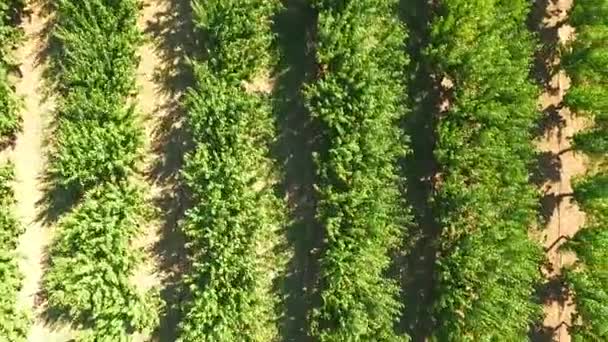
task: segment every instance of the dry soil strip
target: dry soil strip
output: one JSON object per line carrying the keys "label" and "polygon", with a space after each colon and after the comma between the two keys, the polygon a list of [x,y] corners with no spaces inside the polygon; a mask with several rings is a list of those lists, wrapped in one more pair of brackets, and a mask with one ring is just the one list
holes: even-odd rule
{"label": "dry soil strip", "polygon": [[176,182],[174,177],[159,176],[158,173],[168,173],[167,169],[178,169],[178,165],[166,165],[181,160],[178,156],[167,156],[168,153],[179,154],[180,150],[173,150],[167,146],[170,142],[164,140],[171,138],[164,135],[180,123],[173,115],[177,109],[181,92],[177,89],[171,89],[168,79],[174,80],[178,71],[177,61],[169,59],[167,53],[163,48],[168,30],[178,30],[173,26],[175,17],[175,0],[144,0],[138,24],[140,30],[146,32],[144,42],[139,51],[140,61],[137,73],[138,94],[137,99],[137,107],[144,123],[146,140],[144,170],[149,187],[149,203],[154,204],[159,212],[144,228],[142,240],[138,242],[148,253],[149,257],[146,264],[135,275],[134,280],[140,289],[146,290],[152,287],[162,287],[174,277],[171,271],[160,265],[164,263],[163,247],[159,248],[159,244],[163,244],[164,234],[167,225],[171,225],[171,229],[175,229],[171,214],[176,208],[168,208],[176,203],[175,196]]}
{"label": "dry soil strip", "polygon": [[53,107],[52,100],[45,96],[43,73],[46,67],[43,57],[48,45],[47,29],[51,16],[47,13],[42,1],[33,0],[28,2],[26,13],[30,14],[23,18],[24,41],[16,53],[17,61],[21,63],[22,76],[16,84],[16,93],[24,99],[24,105],[21,115],[23,122],[22,132],[17,136],[13,159],[16,173],[15,192],[17,203],[17,214],[26,231],[21,237],[18,250],[21,256],[20,267],[25,277],[19,300],[21,305],[34,311],[34,322],[28,338],[31,342],[50,341],[64,341],[68,339],[67,329],[50,329],[41,317],[41,306],[38,299],[40,283],[44,270],[45,251],[50,242],[51,232],[40,217],[39,205],[43,197],[44,186],[43,181],[45,162],[44,135]]}
{"label": "dry soil strip", "polygon": [[[161,61],[155,49],[153,39],[146,35],[145,41],[139,50],[140,61],[136,75],[136,79],[138,87],[137,102],[137,106],[139,113],[142,117],[142,121],[145,125],[145,158],[146,170],[153,163],[157,157],[152,148],[156,121],[155,115],[162,115],[161,111],[162,104],[168,100],[161,91],[160,87],[155,81],[155,73]],[[143,8],[138,21],[138,26],[141,31],[145,31],[149,21],[153,20],[157,14],[163,11],[162,2],[149,0],[142,1]],[[142,290],[158,285],[159,281],[158,276],[153,274],[157,260],[148,260],[150,262],[145,267],[136,274],[135,281]],[[137,244],[142,244],[145,249],[149,251],[159,238],[155,222],[150,222],[152,223],[146,226],[142,236],[144,238]],[[150,196],[154,198],[162,191],[162,188],[156,184],[152,184],[150,191]]]}
{"label": "dry soil strip", "polygon": [[[577,132],[584,128],[586,122],[581,118],[574,116],[567,107],[561,107],[564,96],[570,85],[570,80],[562,69],[558,74],[552,77],[549,86],[541,96],[539,101],[542,108],[546,113],[552,109],[557,110],[557,117],[560,123],[551,129],[537,144],[537,148],[542,152],[548,152],[555,157],[559,175],[554,179],[547,180],[543,186],[544,195],[555,200],[555,205],[544,232],[543,241],[550,267],[544,273],[548,281],[554,281],[560,278],[562,266],[575,262],[575,256],[570,253],[559,252],[560,246],[577,232],[584,225],[585,216],[576,203],[571,201],[572,185],[572,178],[585,173],[585,157],[570,150],[571,145],[570,139]],[[553,332],[553,341],[566,342],[572,341],[568,331],[575,308],[572,298],[565,293],[565,297],[552,298],[544,307],[545,315],[544,328]],[[567,12],[572,7],[572,0],[559,0],[554,3],[549,1],[546,13],[548,14],[543,23],[546,28],[558,27],[566,18]],[[562,25],[557,31],[559,42],[563,44],[573,38],[573,28],[567,25]],[[559,57],[550,63],[554,66],[560,64]]]}

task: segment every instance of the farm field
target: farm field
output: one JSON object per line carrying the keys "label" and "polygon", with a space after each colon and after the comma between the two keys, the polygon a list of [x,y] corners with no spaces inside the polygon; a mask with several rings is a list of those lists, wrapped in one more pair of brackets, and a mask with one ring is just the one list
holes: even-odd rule
{"label": "farm field", "polygon": [[0,2],[0,342],[134,341],[251,342],[293,341],[346,342],[608,341],[608,45],[608,0],[4,0]]}

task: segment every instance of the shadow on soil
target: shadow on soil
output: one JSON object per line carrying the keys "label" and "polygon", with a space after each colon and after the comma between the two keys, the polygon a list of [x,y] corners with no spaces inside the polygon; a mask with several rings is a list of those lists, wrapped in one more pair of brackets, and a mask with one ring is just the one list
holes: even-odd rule
{"label": "shadow on soil", "polygon": [[[544,20],[557,13],[547,13],[551,0],[536,0],[534,4],[528,20],[529,29],[537,34],[541,44],[536,53],[532,76],[541,87],[551,96],[555,96],[559,90],[552,85],[552,80],[559,72],[559,65],[554,65],[554,61],[558,55],[559,44],[558,29],[564,23],[558,23],[554,26],[548,27],[544,24]],[[561,161],[558,153],[546,152],[538,152],[535,167],[532,171],[532,182],[540,187],[546,182],[556,182],[560,180]],[[535,296],[539,304],[544,305],[555,302],[563,307],[568,296],[568,290],[561,276],[554,276],[537,285]],[[560,140],[565,123],[560,114],[563,104],[558,104],[550,104],[547,108],[543,108],[542,116],[537,125],[535,135],[537,137],[548,137],[556,131]],[[551,193],[546,193],[546,189],[541,189],[543,193],[539,214],[542,220],[541,224],[546,224],[559,205],[569,194],[557,196]],[[553,341],[555,329],[544,325],[544,316],[539,320],[530,325],[529,334],[530,341],[545,342]],[[552,265],[545,259],[545,264],[541,266],[540,273],[552,272]]]}
{"label": "shadow on soil", "polygon": [[[564,306],[569,295],[568,289],[562,277],[553,277],[546,280],[545,283],[541,284],[537,287],[536,292],[539,299],[539,303],[545,305],[556,301],[560,306]],[[543,321],[537,322],[530,327],[529,336],[530,340],[536,342],[553,342],[554,340],[555,329],[550,327],[544,326]],[[552,266],[546,264],[545,268],[548,269]]]}
{"label": "shadow on soil", "polygon": [[[45,167],[46,173],[40,176],[40,180],[44,187],[43,191],[44,195],[36,205],[41,209],[38,214],[38,219],[46,225],[56,222],[60,216],[69,211],[75,206],[82,193],[77,187],[68,185],[64,186],[57,184],[55,177],[49,170],[49,162],[47,159]],[[35,55],[34,67],[39,67],[48,63],[48,67],[43,70],[43,81],[41,87],[38,91],[43,94],[42,101],[52,101],[51,95],[59,91],[56,83],[57,71],[53,66],[52,58],[61,58],[61,47],[58,40],[53,37],[52,32],[56,22],[52,18],[35,34],[39,37],[32,37],[32,39],[39,40],[39,44],[34,47]],[[34,0],[29,3],[22,13],[22,23],[31,22],[34,18],[34,7],[38,10],[37,17],[49,17],[55,9],[53,4],[47,0]],[[53,137],[56,126],[56,113],[53,109],[48,126],[44,127],[43,146],[45,155],[52,156]],[[18,73],[21,77],[21,68],[18,68]]]}
{"label": "shadow on soil", "polygon": [[406,74],[412,76],[408,83],[408,95],[412,111],[404,122],[404,128],[411,140],[410,145],[412,152],[404,161],[404,167],[407,183],[406,197],[413,210],[414,221],[408,232],[405,260],[398,261],[400,268],[403,300],[405,309],[400,322],[400,330],[408,333],[413,341],[424,341],[431,336],[435,325],[431,311],[435,296],[434,291],[436,279],[436,259],[438,251],[437,241],[441,231],[437,222],[433,206],[430,202],[434,191],[433,181],[437,173],[438,167],[433,152],[435,141],[435,127],[442,95],[438,83],[434,78],[432,68],[424,58],[423,50],[428,43],[428,31],[433,10],[432,4],[425,0],[402,0],[400,4],[401,15],[410,32],[408,46],[411,62]]}
{"label": "shadow on soil", "polygon": [[289,224],[286,229],[288,247],[292,254],[287,266],[287,272],[279,282],[278,286],[282,299],[282,309],[285,313],[280,324],[281,333],[285,341],[310,341],[308,316],[311,310],[318,302],[318,294],[316,290],[318,271],[318,260],[322,239],[322,228],[315,218],[316,204],[316,194],[314,188],[316,173],[311,152],[319,149],[319,139],[315,136],[318,129],[303,103],[302,92],[304,85],[315,77],[315,62],[313,39],[316,22],[316,14],[305,0],[283,0],[284,9],[274,18],[274,28],[280,53],[278,76],[275,91],[274,115],[276,119],[279,138],[273,152],[285,172],[281,191],[287,199],[290,216]]}
{"label": "shadow on soil", "polygon": [[190,0],[162,0],[159,5],[155,3],[146,5],[159,6],[166,9],[155,14],[153,18],[144,24],[144,33],[162,60],[154,75],[154,80],[159,86],[157,95],[169,99],[162,107],[156,108],[149,119],[153,121],[156,128],[152,137],[152,151],[158,157],[147,174],[148,181],[160,188],[160,193],[155,199],[155,204],[161,216],[160,239],[154,247],[152,253],[160,259],[160,271],[163,276],[161,295],[166,305],[164,314],[161,318],[160,327],[154,334],[154,341],[174,341],[177,337],[177,328],[181,315],[180,306],[185,294],[180,290],[180,283],[186,262],[185,238],[180,228],[180,222],[184,218],[186,210],[189,206],[187,193],[181,184],[180,173],[184,163],[184,156],[191,148],[191,140],[186,129],[183,99],[186,90],[194,84],[193,73],[186,59],[196,55],[197,40],[195,38]]}

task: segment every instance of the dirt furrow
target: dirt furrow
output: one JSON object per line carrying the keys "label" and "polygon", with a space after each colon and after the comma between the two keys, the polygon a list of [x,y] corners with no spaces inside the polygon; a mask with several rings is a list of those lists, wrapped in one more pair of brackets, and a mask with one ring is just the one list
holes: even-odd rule
{"label": "dirt furrow", "polygon": [[[548,264],[543,271],[547,282],[547,290],[545,294],[545,316],[543,327],[546,338],[552,341],[565,342],[571,341],[568,330],[575,307],[572,299],[564,288],[561,273],[562,267],[573,263],[576,257],[572,254],[559,251],[560,246],[577,232],[584,225],[585,216],[576,203],[571,200],[573,178],[585,173],[586,165],[584,156],[571,150],[571,137],[585,127],[585,120],[572,114],[568,108],[563,106],[564,95],[570,85],[570,80],[563,70],[559,68],[560,61],[559,54],[552,54],[547,58],[545,67],[547,72],[546,87],[539,101],[548,123],[544,135],[537,143],[537,147],[544,157],[543,173],[545,177],[543,187],[543,209],[547,218],[547,224],[544,231],[542,240],[547,256]],[[543,39],[547,47],[556,44],[556,49],[574,38],[574,28],[564,23],[567,18],[567,14],[572,5],[572,0],[559,0],[555,2],[548,1],[545,10],[545,17],[542,23]]]}
{"label": "dirt furrow", "polygon": [[137,73],[138,94],[137,99],[137,106],[144,124],[146,136],[144,171],[150,194],[149,202],[156,210],[154,217],[147,225],[141,242],[149,255],[148,262],[135,276],[134,280],[141,288],[160,287],[162,296],[167,305],[165,313],[161,319],[161,327],[154,339],[162,341],[173,340],[176,321],[175,314],[175,289],[183,256],[184,241],[176,225],[183,214],[182,198],[178,180],[178,172],[181,168],[185,146],[182,125],[183,116],[181,111],[180,100],[185,89],[189,83],[184,68],[186,36],[189,5],[187,0],[144,0],[138,26],[144,33],[144,43],[139,50],[140,62]]}
{"label": "dirt furrow", "polygon": [[43,198],[44,186],[43,182],[45,163],[45,133],[53,107],[53,100],[46,95],[43,74],[46,68],[45,58],[48,48],[48,25],[51,18],[42,1],[33,0],[28,3],[23,20],[24,41],[16,53],[16,59],[20,64],[21,76],[16,85],[16,93],[23,98],[24,104],[21,114],[23,121],[22,132],[17,136],[13,157],[16,175],[15,192],[17,203],[17,214],[26,231],[21,237],[18,250],[21,256],[20,267],[24,277],[24,285],[20,293],[20,304],[33,311],[34,321],[28,339],[33,342],[46,341],[64,341],[68,339],[67,330],[48,326],[42,316],[43,307],[39,301],[40,284],[44,269],[46,249],[51,239],[51,228],[45,224],[39,209]]}

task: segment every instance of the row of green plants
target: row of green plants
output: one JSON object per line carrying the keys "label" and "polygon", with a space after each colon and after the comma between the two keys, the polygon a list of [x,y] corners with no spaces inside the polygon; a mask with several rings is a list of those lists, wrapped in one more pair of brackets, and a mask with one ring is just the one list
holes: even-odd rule
{"label": "row of green plants", "polygon": [[571,79],[572,83],[564,101],[576,115],[584,115],[590,122],[590,126],[574,136],[573,145],[575,150],[586,154],[591,158],[590,171],[574,183],[574,198],[586,215],[585,225],[571,240],[564,244],[562,248],[576,253],[577,261],[565,269],[565,280],[573,295],[576,306],[576,310],[570,330],[573,341],[597,341],[608,340],[608,174],[605,163],[608,146],[608,45],[608,0],[577,0],[571,13],[570,23],[577,30],[574,42],[568,45],[562,60],[563,66]]}
{"label": "row of green plants", "polygon": [[12,164],[7,164],[0,167],[0,292],[3,296],[0,296],[0,340],[13,342],[26,341],[30,320],[26,313],[22,309],[18,308],[17,297],[22,285],[22,276],[18,268],[18,256],[16,252],[19,237],[24,231],[23,226],[20,225],[14,214],[15,199],[11,184],[14,180],[14,172]]}
{"label": "row of green plants", "polygon": [[15,95],[14,89],[9,80],[9,72],[17,66],[12,56],[13,51],[19,43],[22,35],[22,31],[14,25],[17,23],[17,18],[24,5],[22,0],[1,0],[0,3],[0,143],[4,144],[11,141],[21,126],[21,119],[19,115],[20,102]]}
{"label": "row of green plants", "polygon": [[317,219],[324,229],[318,288],[321,303],[311,313],[310,334],[320,341],[405,341],[408,337],[397,332],[395,328],[401,309],[398,283],[387,275],[391,260],[391,253],[400,247],[410,215],[401,199],[400,191],[404,181],[397,166],[406,153],[407,142],[399,131],[399,123],[406,112],[405,101],[404,71],[408,62],[405,51],[406,31],[399,19],[396,0],[348,0],[342,1],[314,0],[310,3],[318,15],[315,39],[317,78],[305,87],[304,94],[305,105],[318,123],[322,149],[315,154],[318,182]]}
{"label": "row of green plants", "polygon": [[[26,341],[30,321],[26,312],[19,308],[17,300],[19,292],[22,286],[22,276],[18,267],[18,255],[16,251],[19,237],[24,231],[24,227],[20,225],[14,214],[15,199],[12,184],[14,180],[14,168],[10,162],[0,166],[0,294],[0,340],[13,342]],[[11,141],[20,128],[21,124],[19,113],[20,103],[8,78],[9,69],[16,66],[12,57],[14,50],[20,42],[22,33],[15,25],[15,17],[23,7],[23,3],[19,1],[8,1],[2,0],[0,4],[0,141],[5,142]]]}
{"label": "row of green plants", "polygon": [[135,91],[135,75],[138,62],[136,51],[141,41],[141,35],[136,26],[140,5],[137,0],[61,0],[55,2],[56,16],[53,37],[59,48],[51,61],[51,76],[58,94],[55,127],[49,165],[50,178],[56,191],[73,200],[73,204],[59,219],[56,226],[56,235],[49,249],[49,268],[43,279],[43,287],[48,300],[48,314],[50,318],[70,322],[77,331],[76,341],[130,341],[134,332],[146,333],[157,327],[160,307],[160,299],[154,289],[145,291],[137,287],[133,278],[143,258],[143,252],[132,244],[140,233],[140,226],[147,215],[143,191],[134,179],[141,156],[143,130],[132,104]]}
{"label": "row of green plants", "polygon": [[182,227],[187,239],[188,269],[182,282],[188,294],[182,305],[183,318],[179,326],[179,341],[211,341],[215,342],[250,341],[266,342],[278,339],[278,315],[275,309],[280,300],[272,291],[272,283],[279,268],[280,256],[275,250],[278,230],[283,227],[283,208],[273,189],[276,176],[270,171],[274,168],[268,156],[270,143],[275,136],[270,95],[266,90],[271,81],[267,76],[270,68],[272,43],[271,18],[279,9],[279,1],[257,0],[194,0],[193,5],[194,20],[202,48],[193,65],[196,83],[188,93],[186,101],[188,126],[193,140],[193,149],[186,157],[183,177],[191,196],[192,207],[188,211]]}
{"label": "row of green plants", "polygon": [[431,26],[430,44],[425,54],[436,69],[436,77],[444,88],[447,109],[438,116],[435,156],[439,166],[433,202],[442,230],[438,243],[436,298],[432,311],[436,326],[432,338],[441,341],[522,341],[527,339],[528,328],[543,311],[534,299],[534,290],[540,276],[538,269],[542,259],[541,247],[528,237],[528,230],[535,226],[538,198],[537,192],[529,182],[529,168],[533,159],[532,130],[539,117],[536,107],[538,91],[528,78],[535,43],[525,25],[530,3],[525,1],[469,0],[444,0],[437,6]]}

